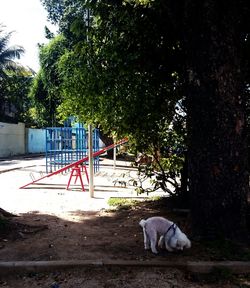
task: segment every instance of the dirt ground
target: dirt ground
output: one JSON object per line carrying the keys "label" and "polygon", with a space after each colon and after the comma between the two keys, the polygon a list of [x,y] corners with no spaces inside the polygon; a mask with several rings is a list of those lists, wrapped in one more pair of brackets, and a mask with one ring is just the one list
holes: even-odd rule
{"label": "dirt ground", "polygon": [[[101,260],[110,259],[150,261],[155,260],[163,261],[210,260],[216,260],[216,255],[212,255],[198,243],[192,242],[192,248],[181,253],[171,253],[162,251],[156,256],[143,248],[143,234],[138,222],[143,218],[159,215],[172,219],[187,233],[189,231],[187,214],[175,214],[166,208],[164,202],[146,201],[127,209],[113,210],[103,210],[96,212],[84,212],[80,211],[72,213],[67,220],[53,216],[34,213],[25,214],[13,219],[14,223],[21,223],[25,226],[18,225],[18,234],[9,233],[0,237],[0,261],[29,260],[33,261],[50,260]],[[250,287],[249,279],[236,280],[246,286],[240,286],[231,278],[221,283],[218,279],[212,283],[204,282],[196,279],[182,271],[174,269],[154,268],[120,268],[101,268],[60,271],[56,271],[49,273],[32,273],[25,275],[13,275],[0,278],[0,287],[8,288],[48,287],[52,288],[109,287],[149,287],[153,288],[168,287]]]}

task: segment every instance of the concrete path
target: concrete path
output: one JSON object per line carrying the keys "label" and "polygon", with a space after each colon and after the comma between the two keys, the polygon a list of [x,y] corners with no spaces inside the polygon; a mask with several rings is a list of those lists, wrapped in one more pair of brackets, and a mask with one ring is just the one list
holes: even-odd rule
{"label": "concrete path", "polygon": [[135,268],[138,267],[151,268],[155,267],[174,268],[180,269],[188,272],[200,274],[205,274],[210,273],[214,271],[225,271],[229,273],[245,275],[250,273],[250,262],[238,261],[168,261],[152,260],[148,261],[134,260],[115,260],[102,259],[98,260],[71,260],[63,261],[65,260],[51,261],[10,261],[6,262],[0,261],[0,275],[3,275],[17,273],[26,273],[53,272],[68,269],[76,269],[83,268],[94,269],[100,267],[120,267],[122,268],[127,267],[131,267]]}

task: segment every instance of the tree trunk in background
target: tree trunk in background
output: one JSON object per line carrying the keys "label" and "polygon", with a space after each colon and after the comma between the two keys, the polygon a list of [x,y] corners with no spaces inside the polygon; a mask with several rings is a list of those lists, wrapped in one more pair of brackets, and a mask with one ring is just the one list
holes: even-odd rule
{"label": "tree trunk in background", "polygon": [[[103,134],[100,130],[100,138],[105,145],[106,146],[112,145],[114,143],[113,138],[108,136],[105,134]],[[108,158],[112,159],[113,157],[113,149],[109,150],[108,149],[107,154]]]}
{"label": "tree trunk in background", "polygon": [[209,0],[205,1],[187,1],[185,28],[188,27],[185,32],[186,42],[185,50],[187,54],[187,100],[188,116],[187,120],[189,153],[189,174],[191,199],[192,225],[194,235],[206,239],[220,237],[232,239],[244,239],[246,232],[247,195],[249,187],[247,169],[247,152],[245,108],[245,100],[243,96],[242,69],[239,57],[240,35],[237,30],[239,20],[237,16],[238,4],[232,5],[231,1],[224,1]]}

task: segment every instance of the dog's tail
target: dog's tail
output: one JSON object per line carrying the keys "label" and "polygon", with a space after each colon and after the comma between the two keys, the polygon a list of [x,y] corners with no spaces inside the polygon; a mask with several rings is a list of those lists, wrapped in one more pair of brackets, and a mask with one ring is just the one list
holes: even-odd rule
{"label": "dog's tail", "polygon": [[146,220],[142,219],[139,223],[139,225],[143,228],[145,226]]}

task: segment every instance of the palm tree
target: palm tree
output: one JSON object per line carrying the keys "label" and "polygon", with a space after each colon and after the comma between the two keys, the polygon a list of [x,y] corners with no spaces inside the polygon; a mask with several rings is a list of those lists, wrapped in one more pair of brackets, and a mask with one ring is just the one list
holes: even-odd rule
{"label": "palm tree", "polygon": [[20,74],[24,71],[24,67],[19,64],[15,62],[15,59],[20,59],[20,57],[24,52],[24,48],[20,46],[8,46],[9,40],[13,32],[5,33],[3,29],[4,26],[0,23],[0,116],[0,121],[5,119],[6,109],[9,110],[11,109],[9,107],[13,106],[12,102],[10,99],[9,93],[11,80],[14,74]]}
{"label": "palm tree", "polygon": [[20,56],[25,52],[23,47],[18,45],[9,47],[8,46],[9,41],[12,34],[12,32],[10,32],[6,34],[2,29],[3,26],[0,23],[0,79],[3,78],[7,77],[7,72],[10,71],[18,71],[22,69],[24,69],[13,60],[18,59],[20,59]]}

